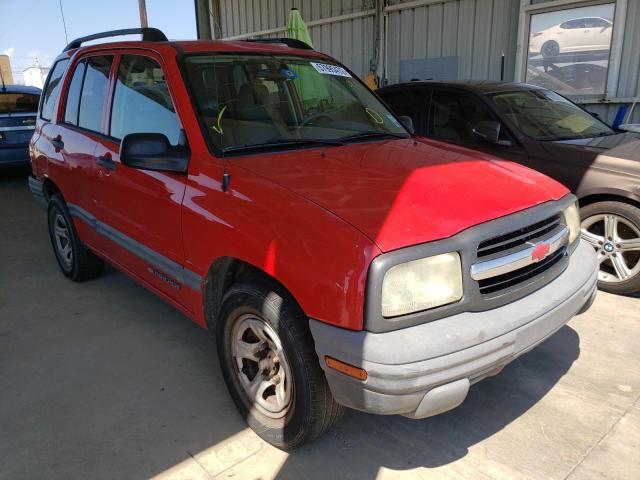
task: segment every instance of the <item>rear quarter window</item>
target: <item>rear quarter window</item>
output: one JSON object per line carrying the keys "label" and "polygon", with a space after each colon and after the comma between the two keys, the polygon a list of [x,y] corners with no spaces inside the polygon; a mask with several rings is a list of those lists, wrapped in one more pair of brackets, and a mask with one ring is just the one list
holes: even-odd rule
{"label": "rear quarter window", "polygon": [[51,120],[59,97],[63,78],[69,62],[68,58],[57,62],[51,72],[48,78],[42,94],[42,101],[40,117],[45,120]]}

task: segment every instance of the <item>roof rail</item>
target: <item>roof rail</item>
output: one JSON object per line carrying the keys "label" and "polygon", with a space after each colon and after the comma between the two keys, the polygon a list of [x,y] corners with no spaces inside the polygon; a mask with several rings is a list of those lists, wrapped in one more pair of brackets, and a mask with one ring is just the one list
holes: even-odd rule
{"label": "roof rail", "polygon": [[124,29],[108,31],[90,35],[72,40],[64,49],[65,52],[80,47],[84,43],[93,40],[110,37],[137,34],[142,34],[142,40],[156,42],[169,41],[165,35],[161,30],[154,28],[132,28],[130,29]]}
{"label": "roof rail", "polygon": [[291,48],[296,48],[300,49],[313,50],[313,48],[302,40],[295,39],[283,37],[279,38],[258,38],[246,39],[245,41],[260,43],[277,43],[286,45]]}

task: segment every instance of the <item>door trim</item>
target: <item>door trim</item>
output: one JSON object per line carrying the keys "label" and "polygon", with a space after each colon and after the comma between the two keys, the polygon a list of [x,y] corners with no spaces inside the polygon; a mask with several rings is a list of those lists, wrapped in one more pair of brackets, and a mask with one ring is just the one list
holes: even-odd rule
{"label": "door trim", "polygon": [[149,264],[149,266],[175,280],[179,285],[183,285],[195,291],[200,291],[200,287],[203,277],[144,245],[107,224],[99,220],[93,215],[77,205],[68,202],[67,206],[71,215],[82,220],[99,234],[105,237]]}

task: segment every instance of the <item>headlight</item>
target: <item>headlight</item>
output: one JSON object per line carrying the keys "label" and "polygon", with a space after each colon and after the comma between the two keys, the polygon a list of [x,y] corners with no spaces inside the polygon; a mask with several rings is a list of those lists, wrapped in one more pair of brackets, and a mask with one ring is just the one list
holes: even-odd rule
{"label": "headlight", "polygon": [[569,230],[569,244],[573,243],[580,235],[580,218],[578,206],[574,203],[565,209],[564,212],[565,221]]}
{"label": "headlight", "polygon": [[460,300],[463,294],[462,273],[460,257],[457,251],[416,260],[394,266],[385,273],[382,288],[382,303],[381,307],[383,317],[391,317],[433,308]]}

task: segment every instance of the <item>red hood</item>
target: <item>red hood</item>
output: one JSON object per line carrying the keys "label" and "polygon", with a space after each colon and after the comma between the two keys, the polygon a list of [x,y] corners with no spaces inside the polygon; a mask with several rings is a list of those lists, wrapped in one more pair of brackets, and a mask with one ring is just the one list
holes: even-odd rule
{"label": "red hood", "polygon": [[439,142],[422,139],[416,142],[412,140],[399,140],[250,156],[238,158],[234,162],[291,190],[337,215],[354,226],[374,241],[383,252],[449,237],[469,227],[551,200],[556,200],[569,193],[566,188],[544,175],[517,164],[463,148]]}

